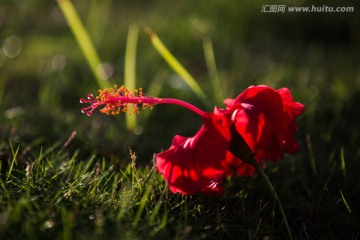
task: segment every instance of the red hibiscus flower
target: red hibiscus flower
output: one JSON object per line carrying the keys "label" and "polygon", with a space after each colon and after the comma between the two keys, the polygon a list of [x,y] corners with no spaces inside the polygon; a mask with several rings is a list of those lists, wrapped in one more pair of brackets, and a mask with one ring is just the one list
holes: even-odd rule
{"label": "red hibiscus flower", "polygon": [[250,87],[243,92],[235,99],[226,99],[224,102],[227,107],[226,111],[235,125],[237,133],[240,134],[254,154],[256,160],[260,163],[260,160],[275,161],[283,157],[283,152],[288,153],[292,153],[298,149],[298,145],[294,138],[294,134],[297,130],[296,117],[303,113],[304,109],[303,105],[294,101],[289,90],[284,88],[277,90],[264,85]]}
{"label": "red hibiscus flower", "polygon": [[202,117],[204,124],[194,137],[188,138],[179,135],[175,136],[170,149],[156,155],[156,165],[158,172],[163,175],[171,191],[175,193],[188,194],[204,193],[209,194],[223,194],[222,182],[224,177],[232,175],[235,168],[237,175],[244,176],[252,175],[254,167],[246,161],[248,157],[254,158],[261,166],[261,160],[275,161],[283,157],[283,152],[292,153],[299,147],[293,136],[297,128],[295,120],[304,110],[304,106],[294,101],[288,89],[284,88],[275,90],[267,86],[257,86],[249,87],[235,99],[228,99],[224,101],[227,107],[226,109],[215,108],[214,113],[207,113],[186,102],[177,99],[167,98],[153,98],[144,95],[141,90],[130,92],[122,86],[120,88],[100,90],[99,96],[95,98],[90,94],[87,99],[81,99],[81,103],[91,103],[88,107],[81,110],[89,115],[97,108],[102,106],[101,112],[108,114],[116,114],[127,111],[129,103],[135,106],[135,113],[139,112],[140,108],[151,107],[157,104],[175,104],[190,109]]}
{"label": "red hibiscus flower", "polygon": [[174,137],[171,147],[167,150],[161,153],[157,154],[156,161],[156,165],[158,170],[165,178],[172,192],[185,194],[206,193],[216,193],[223,194],[222,180],[228,168],[228,164],[226,161],[230,138],[229,122],[221,113],[215,110],[215,113],[204,113],[203,118],[204,124],[194,137],[186,138],[178,135]]}

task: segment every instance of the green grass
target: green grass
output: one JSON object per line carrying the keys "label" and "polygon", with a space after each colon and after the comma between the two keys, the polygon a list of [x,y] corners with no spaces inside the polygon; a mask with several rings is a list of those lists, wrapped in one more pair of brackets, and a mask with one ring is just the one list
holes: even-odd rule
{"label": "green grass", "polygon": [[[274,239],[286,239],[287,235],[273,200],[260,177],[256,175],[250,178],[239,178],[227,179],[226,184],[227,193],[220,197],[174,195],[169,192],[162,178],[155,170],[151,161],[148,165],[138,164],[136,154],[131,151],[126,159],[107,158],[95,153],[83,157],[80,150],[68,150],[72,143],[68,141],[65,147],[63,142],[58,142],[48,148],[36,147],[25,150],[23,146],[3,143],[1,145],[0,208],[0,237],[6,239],[46,239],[50,238],[63,239],[141,239],[145,238],[156,239],[196,239],[201,238],[234,239],[254,238],[270,236]],[[303,177],[311,168],[309,162],[305,164],[296,156],[279,163],[269,165],[266,171],[273,181],[284,206],[294,238],[335,239],[341,238],[356,239],[358,235],[359,218],[355,210],[359,207],[356,198],[357,191],[348,179],[344,179],[341,155],[329,159],[329,168],[323,176]],[[347,177],[352,176],[352,181],[359,181],[358,177],[353,169],[347,169]],[[336,181],[336,188],[332,183]]]}

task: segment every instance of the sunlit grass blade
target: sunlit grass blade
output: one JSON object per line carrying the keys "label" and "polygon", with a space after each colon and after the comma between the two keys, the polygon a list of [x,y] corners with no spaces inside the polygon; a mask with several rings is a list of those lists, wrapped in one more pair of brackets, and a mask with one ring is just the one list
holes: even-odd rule
{"label": "sunlit grass blade", "polygon": [[342,146],[340,154],[341,166],[342,171],[344,179],[345,177],[346,179],[346,165],[345,163],[344,150]]}
{"label": "sunlit grass blade", "polygon": [[12,173],[13,167],[15,163],[18,153],[20,146],[21,145],[19,145],[15,152],[14,152],[12,148],[13,158],[10,165],[6,178],[6,180],[7,182]]}
{"label": "sunlit grass blade", "polygon": [[341,190],[340,191],[341,197],[344,204],[348,212],[351,213],[352,211],[345,198]]}
{"label": "sunlit grass blade", "polygon": [[220,80],[217,69],[215,58],[214,51],[211,39],[206,37],[203,41],[203,43],[204,55],[208,71],[209,77],[209,78],[211,82],[213,93],[213,97],[215,98],[216,102],[222,102],[224,98],[224,91],[227,87],[223,87],[225,83],[221,83]]}
{"label": "sunlit grass blade", "polygon": [[108,87],[106,80],[106,75],[104,70],[101,66],[100,58],[99,57],[92,42],[88,33],[83,25],[77,12],[73,4],[70,0],[57,0],[58,3],[68,23],[83,54],[86,60],[90,66],[100,88],[104,88]]}
{"label": "sunlit grass blade", "polygon": [[149,199],[150,189],[151,191],[152,185],[150,184],[149,183],[146,187],[146,189],[140,201],[138,210],[136,214],[135,218],[133,222],[133,226],[136,227],[138,224],[141,218],[142,213],[143,213],[145,206],[145,205]]}
{"label": "sunlit grass blade", "polygon": [[[127,89],[135,89],[136,87],[136,55],[138,36],[139,28],[137,24],[132,24],[129,28],[127,40],[125,57],[124,76],[124,84]],[[137,116],[134,114],[127,114],[126,117],[126,128],[129,130],[134,130],[137,124]]]}
{"label": "sunlit grass blade", "polygon": [[151,226],[156,224],[157,222],[155,220],[159,213],[159,211],[162,206],[161,202],[159,202],[152,211],[152,212],[149,217],[148,221]]}
{"label": "sunlit grass blade", "polygon": [[209,100],[202,89],[196,81],[190,74],[183,66],[173,55],[166,47],[157,35],[156,33],[151,30],[152,29],[147,28],[146,31],[147,33],[150,37],[152,43],[155,48],[162,57],[176,73],[180,75],[185,82],[192,90],[204,104],[205,106],[209,106]]}

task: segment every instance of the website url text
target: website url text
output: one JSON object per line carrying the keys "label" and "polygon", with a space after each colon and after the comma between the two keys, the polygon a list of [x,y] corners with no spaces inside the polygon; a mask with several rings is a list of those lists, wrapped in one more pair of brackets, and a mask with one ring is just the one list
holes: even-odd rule
{"label": "website url text", "polygon": [[318,6],[312,5],[311,7],[309,6],[302,6],[294,7],[296,6],[276,5],[262,5],[261,12],[268,13],[281,13],[290,12],[317,13],[330,13],[334,12],[335,13],[354,12],[354,7],[350,6],[335,7],[331,6],[321,5],[323,6]]}

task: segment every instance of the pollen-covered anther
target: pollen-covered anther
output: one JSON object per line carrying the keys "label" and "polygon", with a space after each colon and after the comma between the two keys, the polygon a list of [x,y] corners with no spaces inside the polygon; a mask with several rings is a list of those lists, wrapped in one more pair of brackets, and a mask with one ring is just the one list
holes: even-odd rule
{"label": "pollen-covered anther", "polygon": [[98,96],[94,97],[91,93],[87,95],[87,99],[81,98],[79,103],[88,103],[91,105],[87,108],[83,108],[82,113],[91,113],[97,108],[102,106],[102,109],[100,109],[100,112],[108,115],[116,115],[122,112],[127,112],[130,114],[139,114],[140,109],[150,108],[151,110],[153,105],[159,103],[159,99],[155,98],[147,97],[143,92],[142,88],[137,89],[130,91],[123,86],[118,87],[117,85],[114,85],[114,88],[107,88],[102,90],[98,90]]}
{"label": "pollen-covered anther", "polygon": [[145,109],[150,108],[151,111],[153,108],[153,104],[143,103],[142,105],[142,109]]}
{"label": "pollen-covered anther", "polygon": [[136,105],[135,105],[132,111],[132,113],[137,114],[141,113],[139,111],[139,107]]}

